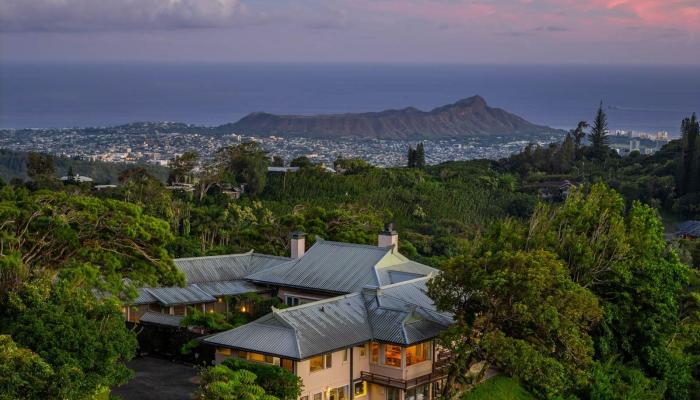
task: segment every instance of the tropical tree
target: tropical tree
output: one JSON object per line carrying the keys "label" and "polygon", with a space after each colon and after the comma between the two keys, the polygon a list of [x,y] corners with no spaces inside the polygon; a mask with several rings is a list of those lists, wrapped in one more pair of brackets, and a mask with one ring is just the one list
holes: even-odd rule
{"label": "tropical tree", "polygon": [[591,150],[593,157],[601,160],[607,158],[609,150],[608,144],[609,140],[608,135],[609,133],[607,123],[607,118],[605,113],[603,110],[603,103],[601,102],[591,128],[591,130],[588,136],[591,144]]}
{"label": "tropical tree", "polygon": [[174,158],[169,161],[170,172],[168,178],[168,183],[173,184],[192,183],[193,179],[193,172],[199,162],[199,154],[194,151],[188,151]]}
{"label": "tropical tree", "polygon": [[[594,324],[600,320],[602,313],[593,294],[572,281],[565,266],[554,254],[542,250],[526,251],[509,249],[509,243],[475,243],[473,250],[450,260],[444,265],[443,272],[429,283],[429,293],[439,309],[453,313],[457,324],[442,338],[444,345],[452,348],[457,358],[450,371],[444,395],[454,399],[458,383],[469,387],[480,381],[487,368],[494,366],[521,379],[536,392],[545,397],[562,395],[579,386],[585,379],[585,372],[592,365],[593,343],[589,333]],[[471,365],[478,362],[483,362],[480,372],[470,380],[459,382]]]}
{"label": "tropical tree", "polygon": [[219,365],[207,369],[201,374],[202,380],[200,387],[195,394],[195,398],[201,400],[280,400],[273,396],[266,394],[264,389],[256,383],[256,376],[254,373],[244,369],[234,371],[223,365]]}

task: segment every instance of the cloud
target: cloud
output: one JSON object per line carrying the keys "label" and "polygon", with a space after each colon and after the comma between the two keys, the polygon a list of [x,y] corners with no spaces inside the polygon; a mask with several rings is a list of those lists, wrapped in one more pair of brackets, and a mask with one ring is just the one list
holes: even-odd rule
{"label": "cloud", "polygon": [[551,25],[549,26],[541,26],[533,29],[534,31],[541,32],[566,32],[571,30],[567,27]]}
{"label": "cloud", "polygon": [[1,0],[0,5],[0,31],[29,32],[70,32],[93,31],[147,30],[157,30],[222,27],[232,25],[236,16],[243,8],[239,0]]}

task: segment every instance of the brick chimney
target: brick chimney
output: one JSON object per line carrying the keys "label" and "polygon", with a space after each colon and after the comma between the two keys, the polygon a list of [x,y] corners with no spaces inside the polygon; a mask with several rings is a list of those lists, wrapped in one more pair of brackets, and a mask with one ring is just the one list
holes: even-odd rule
{"label": "brick chimney", "polygon": [[398,233],[394,230],[393,223],[386,223],[384,229],[378,236],[378,247],[387,247],[391,246],[394,250],[398,250]]}
{"label": "brick chimney", "polygon": [[291,251],[291,258],[296,259],[300,258],[304,255],[305,251],[305,239],[306,233],[298,231],[291,232],[291,239],[290,243]]}

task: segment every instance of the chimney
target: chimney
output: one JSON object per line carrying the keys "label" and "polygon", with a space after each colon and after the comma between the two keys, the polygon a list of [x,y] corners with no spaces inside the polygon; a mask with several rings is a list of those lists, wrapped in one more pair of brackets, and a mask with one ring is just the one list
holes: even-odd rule
{"label": "chimney", "polygon": [[305,251],[305,238],[306,234],[302,232],[298,231],[291,232],[291,240],[290,244],[291,250],[291,258],[295,259],[299,259],[304,255]]}
{"label": "chimney", "polygon": [[398,250],[398,233],[394,230],[393,223],[386,223],[384,229],[378,236],[378,246],[381,247],[389,247],[389,246],[393,247],[393,250]]}

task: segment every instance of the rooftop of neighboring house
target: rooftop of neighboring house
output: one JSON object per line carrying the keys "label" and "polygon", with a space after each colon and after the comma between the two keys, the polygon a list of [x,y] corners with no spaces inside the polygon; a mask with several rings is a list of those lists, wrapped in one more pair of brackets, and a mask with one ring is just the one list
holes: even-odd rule
{"label": "rooftop of neighboring house", "polygon": [[687,220],[677,225],[677,232],[675,233],[677,236],[681,236],[700,237],[700,221],[694,220]]}
{"label": "rooftop of neighboring house", "polygon": [[427,294],[426,283],[430,277],[423,277],[377,287],[368,286],[357,292],[281,310],[273,309],[273,312],[251,323],[223,332],[206,337],[202,341],[207,344],[272,355],[299,360],[347,347],[362,344],[371,340],[401,345],[410,345],[434,338],[452,323],[451,315],[437,311]]}

